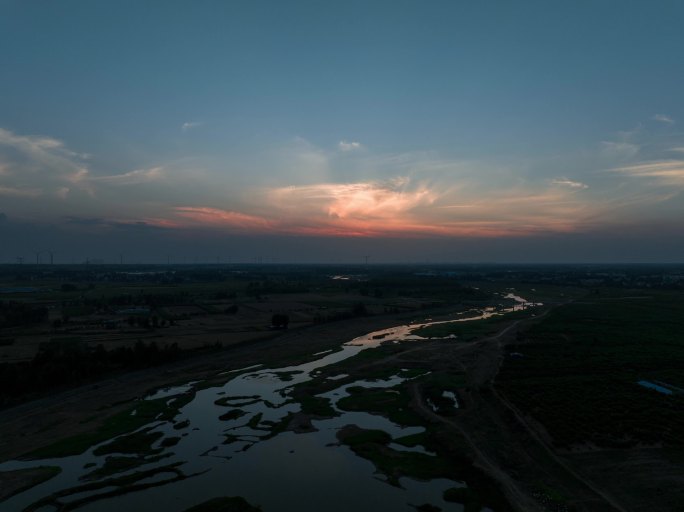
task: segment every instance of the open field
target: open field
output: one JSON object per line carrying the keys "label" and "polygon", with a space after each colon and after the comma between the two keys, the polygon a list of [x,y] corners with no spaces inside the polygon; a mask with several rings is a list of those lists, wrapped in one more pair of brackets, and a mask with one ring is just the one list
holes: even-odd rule
{"label": "open field", "polygon": [[315,267],[304,273],[300,267],[271,268],[195,267],[145,268],[112,265],[100,267],[0,266],[0,403],[9,404],[49,389],[81,383],[112,373],[167,363],[198,351],[212,351],[236,344],[268,338],[278,334],[275,318],[286,318],[285,328],[300,328],[333,321],[393,313],[409,313],[460,302],[465,298],[482,299],[488,295],[460,285],[454,278],[447,281],[415,276],[412,270],[379,269],[372,274],[358,274],[358,269]]}
{"label": "open field", "polygon": [[[507,359],[497,379],[497,389],[526,419],[529,425],[575,468],[609,491],[631,510],[679,510],[684,503],[684,485],[681,454],[684,444],[684,393],[680,391],[684,374],[684,296],[678,292],[636,290],[621,297],[612,290],[606,290],[580,301],[557,308],[541,322],[529,328],[508,351],[520,353],[520,357]],[[639,381],[658,382],[667,393],[641,385]]]}

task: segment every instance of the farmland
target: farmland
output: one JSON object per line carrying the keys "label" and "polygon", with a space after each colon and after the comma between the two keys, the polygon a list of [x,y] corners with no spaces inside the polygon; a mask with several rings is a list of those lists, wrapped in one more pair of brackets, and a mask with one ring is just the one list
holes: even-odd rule
{"label": "farmland", "polygon": [[272,268],[268,267],[158,268],[108,266],[97,268],[78,266],[66,267],[32,266],[0,266],[0,403],[10,403],[25,395],[32,395],[57,386],[70,386],[122,370],[139,369],[175,361],[199,352],[216,351],[232,345],[271,338],[283,327],[295,329],[328,322],[394,313],[408,313],[460,302],[464,299],[482,300],[488,295],[461,286],[454,278],[445,286],[442,280],[415,277],[412,271],[379,269],[371,273],[360,273],[358,268],[312,268],[305,271],[298,267]]}
{"label": "farmland", "polygon": [[[557,308],[542,321],[532,326],[519,336],[518,343],[508,348],[521,356],[506,360],[496,382],[496,388],[524,417],[533,430],[578,470],[630,504],[630,510],[646,510],[657,502],[661,510],[679,510],[684,500],[681,464],[684,459],[684,345],[683,337],[684,299],[681,293],[652,290],[633,290],[628,294],[604,290],[583,300]],[[641,384],[645,383],[661,383],[656,389]]]}
{"label": "farmland", "polygon": [[642,380],[665,382],[676,387],[684,387],[684,346],[681,329],[684,316],[684,300],[680,294],[647,293],[630,299],[607,298],[565,305],[552,312],[548,317],[525,332],[523,343],[509,347],[525,356],[518,359],[508,359],[497,379],[499,388],[523,410],[527,411],[545,426],[556,445],[568,449],[585,444],[606,447],[634,446],[639,444],[677,446],[684,445],[684,393],[663,394],[637,384]]}

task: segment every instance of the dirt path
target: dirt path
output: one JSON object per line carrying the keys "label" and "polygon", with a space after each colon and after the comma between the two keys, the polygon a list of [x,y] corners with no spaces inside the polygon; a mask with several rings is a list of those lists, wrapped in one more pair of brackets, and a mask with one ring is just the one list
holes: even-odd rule
{"label": "dirt path", "polygon": [[458,431],[466,441],[475,456],[474,464],[491,476],[500,484],[510,504],[516,509],[522,511],[543,511],[544,507],[521,491],[517,483],[492,460],[474,441],[467,430],[463,429],[459,423],[439,415],[426,406],[423,401],[417,383],[410,383],[409,388],[411,396],[411,406],[417,410],[422,416],[435,422],[444,424]]}
{"label": "dirt path", "polygon": [[[549,510],[533,497],[534,489],[540,482],[565,494],[572,497],[571,503],[576,509],[584,511],[604,511],[611,510],[625,512],[625,508],[614,499],[575,471],[552,450],[510,405],[497,394],[492,386],[503,360],[506,339],[510,339],[523,322],[538,321],[548,314],[553,308],[547,308],[542,314],[530,319],[520,320],[511,323],[496,334],[471,343],[447,349],[442,345],[421,347],[425,358],[425,351],[439,351],[442,357],[449,360],[449,365],[465,369],[469,391],[464,393],[465,411],[453,417],[441,416],[425,405],[419,384],[413,382],[410,386],[413,407],[425,418],[452,428],[463,437],[472,451],[475,463],[498,481],[513,506],[519,511]],[[402,354],[419,353],[417,349],[412,349]]]}
{"label": "dirt path", "polygon": [[612,497],[600,489],[587,479],[579,474],[564,461],[559,457],[555,453],[538,434],[535,429],[531,428],[517,409],[511,403],[506,400],[494,389],[492,389],[493,395],[504,407],[508,408],[515,417],[527,431],[528,435],[534,438],[553,460],[579,481],[590,489],[595,493],[600,496],[616,510],[620,512],[627,512],[625,508]]}

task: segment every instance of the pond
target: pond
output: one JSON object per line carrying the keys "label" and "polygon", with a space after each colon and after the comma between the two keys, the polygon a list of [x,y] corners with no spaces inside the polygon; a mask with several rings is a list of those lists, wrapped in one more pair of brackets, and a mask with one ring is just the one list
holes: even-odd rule
{"label": "pond", "polygon": [[673,391],[661,385],[645,380],[641,380],[636,383],[642,386],[659,392],[663,394],[672,395]]}

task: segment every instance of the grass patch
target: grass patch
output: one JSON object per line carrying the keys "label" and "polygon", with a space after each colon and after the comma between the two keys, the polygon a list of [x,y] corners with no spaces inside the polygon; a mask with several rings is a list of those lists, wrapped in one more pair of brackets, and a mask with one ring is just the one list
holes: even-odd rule
{"label": "grass patch", "polygon": [[176,436],[171,436],[173,437],[168,437],[163,439],[160,444],[161,447],[165,447],[166,448],[174,446],[180,442],[181,438]]}
{"label": "grass patch", "polygon": [[219,416],[219,419],[223,421],[229,421],[237,419],[247,414],[246,412],[240,409],[233,409]]}
{"label": "grass patch", "polygon": [[97,448],[92,454],[98,456],[115,453],[129,453],[133,454],[156,453],[160,450],[153,450],[150,446],[164,435],[160,432],[139,431],[135,433],[119,437],[108,443]]}
{"label": "grass patch", "polygon": [[390,365],[386,366],[373,366],[363,371],[363,377],[367,380],[387,380],[397,376],[406,379],[411,379],[420,377],[430,372],[430,370],[423,368],[411,368],[397,369],[395,365]]}
{"label": "grass patch", "polygon": [[461,372],[440,372],[436,373],[431,373],[420,381],[427,387],[434,387],[443,390],[449,390],[454,391],[465,386],[467,381],[465,373]]}
{"label": "grass patch", "polygon": [[420,445],[425,446],[427,439],[425,431],[420,433],[414,434],[394,439],[394,442],[403,446],[410,447],[415,447]]}
{"label": "grass patch", "polygon": [[256,430],[260,429],[259,425],[263,416],[263,413],[257,413],[248,421],[247,426],[252,429]]}
{"label": "grass patch", "polygon": [[339,415],[333,408],[329,400],[322,397],[301,394],[297,399],[301,406],[301,412],[314,416],[329,418],[337,416]]}
{"label": "grass patch", "polygon": [[430,372],[430,369],[420,368],[407,368],[399,370],[398,374],[400,377],[408,379],[416,378],[424,375]]}
{"label": "grass patch", "polygon": [[[179,462],[143,471],[139,471],[131,474],[88,483],[58,491],[39,500],[24,508],[24,512],[36,512],[47,507],[51,507],[61,510],[73,510],[95,501],[172,483],[188,478],[178,468],[183,462]],[[142,483],[146,480],[163,473],[173,473],[173,477],[165,480]],[[103,492],[88,495],[69,501],[67,506],[64,505],[63,498],[70,497],[83,493],[89,493],[102,490]],[[111,487],[113,490],[104,490]]]}
{"label": "grass patch", "polygon": [[444,491],[443,497],[444,501],[458,503],[463,505],[463,512],[480,512],[483,507],[483,505],[478,494],[473,490],[467,487],[462,487],[458,488],[451,488]]}
{"label": "grass patch", "polygon": [[61,472],[61,468],[54,466],[41,466],[33,468],[0,472],[0,501],[3,501],[13,496],[23,492],[51,479]]}
{"label": "grass patch", "polygon": [[[260,398],[257,394],[252,396],[228,396],[222,397],[214,401],[214,404],[221,406],[227,406],[238,407],[242,406],[251,405],[260,401]],[[238,403],[233,403],[237,401],[241,401]]]}
{"label": "grass patch", "polygon": [[443,396],[444,391],[449,391],[458,395],[457,390],[466,387],[466,374],[462,372],[439,372],[430,374],[421,380],[424,395],[436,407],[439,414],[445,416],[456,414],[458,410],[452,399]]}
{"label": "grass patch", "polygon": [[533,313],[534,309],[529,309],[494,316],[483,320],[478,320],[458,321],[422,327],[411,332],[413,334],[427,338],[448,338],[454,336],[460,341],[472,341],[480,338],[497,334],[504,327],[506,323],[530,317]]}
{"label": "grass patch", "polygon": [[297,370],[293,371],[289,371],[275,372],[274,374],[282,381],[292,381],[294,375],[302,374],[304,372],[302,371]]}
{"label": "grass patch", "polygon": [[419,512],[441,512],[442,510],[441,508],[431,504],[427,503],[417,506],[413,507]]}
{"label": "grass patch", "polygon": [[97,480],[104,478],[133,469],[142,465],[156,462],[168,456],[168,454],[148,458],[140,457],[132,457],[110,456],[106,457],[105,462],[102,467],[95,470],[81,477],[81,480]]}
{"label": "grass patch", "polygon": [[410,397],[403,384],[390,388],[366,388],[359,386],[347,388],[350,396],[341,398],[337,403],[338,408],[347,411],[363,411],[382,415],[401,426],[421,426],[423,422],[422,418],[410,409],[409,405]]}
{"label": "grass patch", "polygon": [[[80,454],[92,446],[125,433],[135,430],[154,421],[170,420],[177,414],[179,409],[192,400],[195,394],[189,393],[178,396],[171,404],[167,405],[168,398],[162,398],[154,400],[148,400],[136,401],[128,408],[106,419],[100,427],[92,431],[62,439],[50,445],[39,448],[27,454],[25,458],[31,459],[61,457]],[[135,416],[131,413],[136,410]]]}
{"label": "grass patch", "polygon": [[452,478],[456,469],[448,459],[414,452],[406,452],[394,450],[386,446],[391,440],[391,436],[383,431],[362,429],[351,425],[339,431],[337,435],[340,441],[351,448],[357,455],[373,462],[379,472],[385,474],[392,485],[399,486],[399,478],[403,476],[427,480],[438,478]]}
{"label": "grass patch", "polygon": [[349,446],[354,447],[366,443],[375,443],[385,445],[389,444],[392,440],[391,436],[387,433],[380,430],[374,430],[358,429],[358,430],[350,433],[344,436],[343,442]]}
{"label": "grass patch", "polygon": [[221,497],[211,499],[200,504],[187,509],[183,512],[257,512],[261,511],[261,507],[256,507],[250,504],[242,497]]}
{"label": "grass patch", "polygon": [[665,395],[635,384],[640,380],[656,380],[680,387],[684,386],[684,341],[681,334],[684,329],[684,296],[680,293],[649,290],[651,297],[638,300],[622,300],[614,298],[592,298],[592,302],[567,304],[554,310],[540,322],[530,326],[522,336],[522,343],[509,350],[523,353],[523,358],[506,360],[497,379],[497,386],[519,409],[532,416],[546,427],[558,447],[568,447],[578,444],[589,443],[608,448],[625,448],[639,444],[664,445],[671,449],[684,446],[684,394]]}

